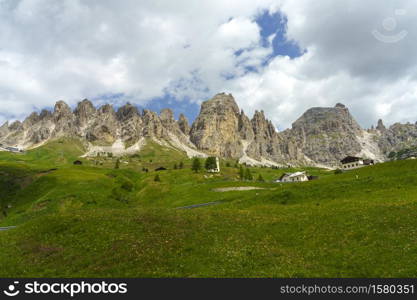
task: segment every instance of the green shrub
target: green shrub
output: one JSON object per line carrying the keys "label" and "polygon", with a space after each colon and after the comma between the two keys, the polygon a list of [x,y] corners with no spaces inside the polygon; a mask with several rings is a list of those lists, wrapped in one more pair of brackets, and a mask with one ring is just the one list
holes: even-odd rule
{"label": "green shrub", "polygon": [[253,180],[253,177],[251,172],[249,168],[248,167],[245,171],[244,178],[246,180]]}
{"label": "green shrub", "polygon": [[294,202],[295,198],[295,194],[293,192],[289,191],[281,191],[273,196],[272,199],[275,202],[277,202],[283,205],[290,204],[288,203]]}
{"label": "green shrub", "polygon": [[205,169],[207,170],[211,170],[216,168],[217,167],[216,158],[217,157],[208,157],[205,162]]}
{"label": "green shrub", "polygon": [[201,168],[201,164],[200,159],[196,157],[196,158],[193,159],[192,164],[192,168],[191,168],[194,172],[198,173]]}
{"label": "green shrub", "polygon": [[112,197],[116,200],[123,203],[129,203],[129,197],[126,191],[124,191],[116,187],[117,188],[113,188],[112,193]]}
{"label": "green shrub", "polygon": [[129,192],[131,192],[132,191],[134,186],[133,185],[130,181],[124,181],[121,186],[121,188]]}
{"label": "green shrub", "polygon": [[244,170],[242,165],[240,165],[239,168],[239,176],[241,180],[245,179],[245,175]]}

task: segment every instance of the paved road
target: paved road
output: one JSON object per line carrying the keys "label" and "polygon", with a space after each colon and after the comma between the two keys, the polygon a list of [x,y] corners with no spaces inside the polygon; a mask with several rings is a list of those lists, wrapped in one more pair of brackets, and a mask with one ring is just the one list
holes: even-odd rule
{"label": "paved road", "polygon": [[4,231],[15,228],[17,226],[11,226],[7,227],[0,227],[0,231]]}
{"label": "paved road", "polygon": [[177,207],[176,209],[191,209],[201,207],[213,205],[219,204],[222,202],[210,202],[208,203],[198,204],[194,205],[181,207]]}

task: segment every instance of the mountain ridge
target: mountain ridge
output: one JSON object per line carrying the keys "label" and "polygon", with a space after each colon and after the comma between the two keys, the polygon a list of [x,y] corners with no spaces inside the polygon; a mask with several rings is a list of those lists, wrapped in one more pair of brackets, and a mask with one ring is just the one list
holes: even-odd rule
{"label": "mountain ridge", "polygon": [[375,128],[365,130],[358,124],[345,105],[339,103],[334,107],[314,107],[309,109],[293,123],[291,128],[278,132],[270,120],[266,118],[264,112],[256,110],[251,119],[239,107],[231,94],[221,93],[202,103],[199,115],[191,125],[182,113],[176,121],[172,109],[162,109],[159,114],[146,109],[139,111],[136,106],[127,103],[116,110],[109,103],[97,108],[87,99],[81,100],[73,110],[63,101],[58,101],[55,105],[53,111],[44,110],[30,114],[24,121],[6,122],[0,126],[0,144],[28,149],[40,146],[52,139],[66,136],[80,138],[88,150],[85,155],[95,155],[98,151],[111,152],[118,155],[139,151],[147,137],[159,142],[186,152],[189,157],[196,156],[204,157],[210,155],[236,159],[243,163],[270,166],[303,165],[337,167],[339,160],[348,155],[362,156],[380,161],[387,160],[390,152],[417,145],[417,124],[405,124],[395,123],[387,129],[381,119]]}

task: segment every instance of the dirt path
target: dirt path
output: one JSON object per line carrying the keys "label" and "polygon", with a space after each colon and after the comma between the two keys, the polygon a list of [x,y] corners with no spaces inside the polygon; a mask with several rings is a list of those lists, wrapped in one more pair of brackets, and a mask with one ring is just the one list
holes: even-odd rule
{"label": "dirt path", "polygon": [[174,209],[191,209],[201,207],[207,206],[220,204],[222,202],[208,202],[210,203],[197,204],[188,206],[178,207]]}

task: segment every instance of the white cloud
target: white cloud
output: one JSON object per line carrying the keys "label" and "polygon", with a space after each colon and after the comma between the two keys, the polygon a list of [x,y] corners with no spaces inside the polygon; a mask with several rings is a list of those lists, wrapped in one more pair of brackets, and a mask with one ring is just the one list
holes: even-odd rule
{"label": "white cloud", "polygon": [[[33,110],[52,106],[56,100],[63,99],[72,104],[85,97],[94,98],[99,95],[124,93],[130,101],[140,104],[167,93],[196,102],[222,91],[232,91],[240,105],[249,113],[262,108],[280,129],[287,127],[306,109],[312,106],[333,105],[337,102],[346,103],[363,126],[369,126],[382,116],[389,124],[395,121],[415,121],[417,117],[417,89],[416,24],[417,4],[412,0],[366,1],[352,0],[341,2],[329,0],[285,0],[187,1],[149,0],[145,1],[75,0],[18,0],[14,1],[0,0],[0,123],[6,118],[21,118]],[[308,52],[295,60],[280,56],[273,59],[264,67],[263,62],[273,49],[261,47],[260,29],[254,20],[265,8],[273,12],[279,9],[288,17],[288,37]],[[381,43],[370,34],[375,29],[391,35],[406,29],[408,36],[396,44]],[[389,31],[382,25],[386,17],[395,17],[398,23],[395,30]],[[406,15],[394,15],[397,8],[405,9]],[[258,72],[246,72],[249,66]],[[242,53],[236,57],[235,52],[242,49]]]}
{"label": "white cloud", "polygon": [[[166,90],[172,89],[181,81],[193,79],[198,74],[198,81],[209,87],[219,87],[225,73],[240,74],[234,50],[256,47],[259,41],[259,29],[252,17],[260,11],[269,8],[274,1],[219,1],[140,1],[128,0],[121,2],[110,1],[48,0],[18,0],[14,1],[0,1],[0,103],[12,102],[17,103],[11,108],[0,107],[0,115],[21,117],[34,109],[52,105],[57,99],[64,99],[72,104],[82,98],[109,93],[124,93],[133,101],[141,103],[164,94]],[[197,87],[190,86],[186,91],[177,90],[178,96],[188,95],[201,97]]]}
{"label": "white cloud", "polygon": [[[310,106],[332,106],[341,101],[349,106],[352,112],[362,125],[368,127],[376,123],[378,118],[383,118],[387,123],[412,121],[417,121],[417,84],[416,80],[417,70],[417,58],[414,54],[417,48],[417,41],[415,37],[417,33],[417,4],[413,1],[364,1],[351,0],[342,2],[327,0],[313,1],[309,0],[284,1],[281,9],[288,19],[288,27],[287,38],[296,42],[308,52],[302,57],[292,60],[281,57],[277,57],[257,74],[250,74],[231,83],[229,90],[235,93],[238,99],[243,99],[243,106],[249,111],[259,107],[263,108],[279,128],[287,127]],[[387,36],[394,36],[406,30],[408,36],[396,43],[382,43],[371,34],[374,29]],[[384,28],[384,19],[395,17],[397,28]],[[399,7],[407,13],[399,15],[394,14]]]}

